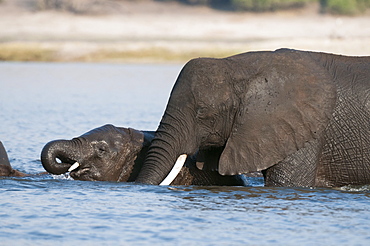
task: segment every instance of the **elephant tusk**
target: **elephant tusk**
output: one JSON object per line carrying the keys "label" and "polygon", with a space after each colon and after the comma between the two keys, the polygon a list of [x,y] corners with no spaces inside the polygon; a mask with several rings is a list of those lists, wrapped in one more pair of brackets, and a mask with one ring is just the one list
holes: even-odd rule
{"label": "elephant tusk", "polygon": [[160,184],[161,185],[170,185],[171,183],[176,177],[179,173],[184,164],[187,157],[187,155],[185,154],[183,154],[179,156],[175,164],[170,172],[167,176]]}
{"label": "elephant tusk", "polygon": [[68,170],[68,172],[70,172],[78,168],[80,165],[78,162],[75,162]]}

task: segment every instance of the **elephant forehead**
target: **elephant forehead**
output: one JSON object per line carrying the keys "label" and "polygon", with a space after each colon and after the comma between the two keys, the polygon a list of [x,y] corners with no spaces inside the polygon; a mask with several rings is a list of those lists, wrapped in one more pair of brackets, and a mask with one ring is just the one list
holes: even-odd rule
{"label": "elephant forehead", "polygon": [[202,102],[207,105],[212,105],[212,104],[216,105],[229,99],[232,95],[232,91],[230,87],[230,80],[223,74],[216,74],[215,72],[211,73],[207,73],[205,72],[194,79],[191,89],[193,94],[195,98],[198,102]]}
{"label": "elephant forehead", "polygon": [[211,85],[207,86],[203,85],[195,87],[193,91],[193,96],[194,94],[197,103],[201,106],[215,106],[224,103],[229,100],[232,96],[231,91],[228,87],[224,86],[220,86],[213,84],[209,84]]}
{"label": "elephant forehead", "polygon": [[125,129],[123,130],[118,128],[112,125],[104,125],[104,126],[96,128],[82,135],[81,137],[91,141],[96,141],[117,142],[122,142],[129,141],[130,137],[128,130],[129,129]]}

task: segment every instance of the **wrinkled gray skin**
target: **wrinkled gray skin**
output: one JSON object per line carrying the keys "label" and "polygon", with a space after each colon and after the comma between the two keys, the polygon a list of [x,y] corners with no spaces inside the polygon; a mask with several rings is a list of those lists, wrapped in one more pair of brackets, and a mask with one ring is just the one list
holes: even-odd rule
{"label": "wrinkled gray skin", "polygon": [[9,161],[8,156],[4,147],[1,141],[0,142],[0,176],[13,177],[23,177],[28,175],[26,174],[12,168]]}
{"label": "wrinkled gray skin", "polygon": [[[203,170],[216,170],[222,175],[232,175],[263,170],[266,186],[299,186],[326,187],[370,184],[370,57],[351,57],[329,54],[282,49],[272,52],[250,52],[222,59],[202,58],[192,60],[184,66],[174,86],[164,114],[151,145],[145,162],[136,182],[151,184],[159,184],[166,176],[173,166],[177,157],[182,154],[194,154],[199,148],[204,161]],[[220,161],[210,161],[216,156]],[[220,155],[213,154],[215,149]]]}
{"label": "wrinkled gray skin", "polygon": [[[80,136],[71,140],[57,140],[47,143],[43,149],[41,155],[42,166],[49,172],[53,174],[61,174],[66,173],[73,163],[77,162],[81,165],[76,169],[70,172],[70,176],[76,180],[99,181],[131,182],[136,180],[138,174],[142,167],[149,146],[154,136],[154,132],[148,131],[140,131],[129,128],[116,127],[112,125],[107,125],[94,129]],[[194,158],[188,158],[186,162],[186,166],[182,168],[181,172],[171,184],[176,185],[246,185],[242,176],[222,176],[213,171],[202,171],[196,168]]]}

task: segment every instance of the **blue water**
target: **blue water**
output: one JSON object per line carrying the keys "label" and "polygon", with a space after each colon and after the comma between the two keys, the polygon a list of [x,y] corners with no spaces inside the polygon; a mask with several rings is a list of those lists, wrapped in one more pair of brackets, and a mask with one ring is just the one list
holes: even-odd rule
{"label": "blue water", "polygon": [[[370,245],[370,187],[344,187],[340,189],[264,188],[260,178],[250,178],[250,187],[199,187],[193,186],[165,187],[106,182],[75,181],[67,176],[42,175],[22,178],[0,178],[0,245],[214,245]],[[69,139],[106,123],[145,130],[155,130],[163,112],[172,86],[182,65],[79,64],[21,63],[0,63],[0,139],[6,147],[12,166],[21,171],[34,174],[44,171],[40,162],[40,151],[47,141],[63,138]]]}

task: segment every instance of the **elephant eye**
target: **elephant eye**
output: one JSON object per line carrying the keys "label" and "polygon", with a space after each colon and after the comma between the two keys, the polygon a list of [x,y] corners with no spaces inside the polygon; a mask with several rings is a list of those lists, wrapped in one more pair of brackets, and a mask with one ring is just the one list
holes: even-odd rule
{"label": "elephant eye", "polygon": [[207,109],[208,108],[202,108],[204,107],[200,108],[197,110],[197,115],[196,117],[200,119],[202,119],[207,118],[209,113]]}
{"label": "elephant eye", "polygon": [[102,141],[103,142],[98,142],[95,146],[96,151],[98,156],[100,156],[100,157],[107,153],[109,151],[107,143],[106,143]]}
{"label": "elephant eye", "polygon": [[200,124],[212,129],[214,128],[216,121],[216,115],[211,113],[210,110],[206,109],[198,110],[197,115],[197,119],[198,119]]}

